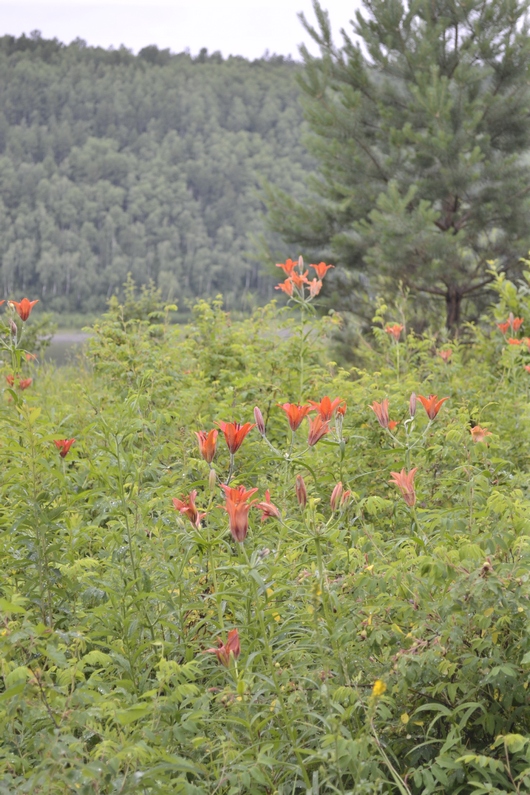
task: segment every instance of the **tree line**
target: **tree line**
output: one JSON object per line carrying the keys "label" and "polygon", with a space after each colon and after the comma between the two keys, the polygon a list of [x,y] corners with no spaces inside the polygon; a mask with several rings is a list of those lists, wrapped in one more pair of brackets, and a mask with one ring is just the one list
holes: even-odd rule
{"label": "tree line", "polygon": [[119,292],[129,272],[137,283],[153,282],[167,299],[176,301],[223,292],[228,306],[241,306],[270,296],[274,280],[262,266],[261,249],[282,249],[280,237],[265,226],[261,184],[264,179],[301,197],[306,194],[305,175],[315,164],[302,143],[304,125],[296,77],[302,66],[278,55],[252,61],[201,51],[197,57],[146,46],[136,57],[124,47],[114,51],[87,46],[80,38],[67,46],[34,33],[30,37],[0,37],[0,277],[2,294],[26,293],[43,298],[46,306],[54,310],[99,311],[111,295]]}

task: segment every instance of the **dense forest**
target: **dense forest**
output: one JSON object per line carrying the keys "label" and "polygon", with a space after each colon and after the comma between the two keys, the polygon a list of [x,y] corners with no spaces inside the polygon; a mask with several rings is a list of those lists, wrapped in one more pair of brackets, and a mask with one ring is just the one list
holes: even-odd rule
{"label": "dense forest", "polygon": [[138,284],[152,280],[167,299],[184,303],[186,298],[223,292],[228,306],[246,305],[271,294],[272,283],[260,257],[270,247],[284,255],[279,238],[266,231],[260,187],[263,179],[303,198],[305,177],[314,164],[301,142],[304,127],[296,77],[301,66],[278,55],[252,61],[203,51],[196,57],[146,47],[136,56],[125,48],[111,50],[89,47],[80,39],[66,46],[55,40],[45,40],[36,32],[31,37],[0,37],[0,236],[1,292],[6,295],[25,294],[43,299],[47,309],[77,311],[99,311],[111,294],[119,292],[129,272]]}

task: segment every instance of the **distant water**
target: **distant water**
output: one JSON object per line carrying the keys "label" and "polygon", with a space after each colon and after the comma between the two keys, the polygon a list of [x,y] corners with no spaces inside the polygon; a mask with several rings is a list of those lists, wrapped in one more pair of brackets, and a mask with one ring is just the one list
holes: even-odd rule
{"label": "distant water", "polygon": [[77,355],[82,352],[83,345],[90,336],[88,333],[79,331],[66,331],[56,333],[45,353],[45,359],[53,362],[59,366],[67,364],[74,360]]}

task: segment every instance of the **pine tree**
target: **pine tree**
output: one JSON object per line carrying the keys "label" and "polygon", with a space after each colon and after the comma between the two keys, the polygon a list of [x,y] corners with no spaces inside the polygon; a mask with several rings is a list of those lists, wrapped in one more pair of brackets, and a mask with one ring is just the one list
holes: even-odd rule
{"label": "pine tree", "polygon": [[364,0],[365,13],[356,12],[355,41],[343,31],[343,47],[336,47],[332,40],[328,14],[313,0],[319,27],[315,28],[301,20],[321,50],[317,58],[303,48],[305,71],[302,80],[307,118],[312,133],[307,144],[319,163],[319,176],[309,181],[314,199],[302,205],[284,193],[269,190],[270,222],[285,240],[325,252],[368,284],[368,292],[392,293],[400,280],[421,300],[445,299],[447,326],[456,327],[462,319],[462,301],[479,297],[492,279],[491,260],[502,270],[513,270],[529,248],[530,134],[530,44],[527,19],[529,0]]}

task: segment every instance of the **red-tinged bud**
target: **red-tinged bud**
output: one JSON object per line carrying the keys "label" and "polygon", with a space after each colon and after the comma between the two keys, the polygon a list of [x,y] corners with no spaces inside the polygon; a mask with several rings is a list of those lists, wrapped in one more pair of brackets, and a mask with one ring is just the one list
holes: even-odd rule
{"label": "red-tinged bud", "polygon": [[330,505],[333,512],[337,510],[343,491],[343,487],[342,482],[338,482],[335,486],[332,493],[330,500]]}
{"label": "red-tinged bud", "polygon": [[16,337],[18,332],[17,326],[13,319],[10,319],[9,323],[10,329],[12,336]]}
{"label": "red-tinged bud", "polygon": [[411,395],[409,402],[409,413],[411,418],[415,417],[417,402],[416,394],[413,392]]}
{"label": "red-tinged bud", "polygon": [[340,503],[340,506],[341,510],[345,509],[349,503],[351,498],[351,490],[348,490],[343,493]]}
{"label": "red-tinged bud", "polygon": [[296,483],[295,487],[297,499],[299,504],[302,508],[305,508],[307,504],[307,492],[305,483],[303,478],[301,475],[297,475],[296,479]]}
{"label": "red-tinged bud", "polygon": [[266,430],[264,420],[262,413],[258,407],[254,407],[254,415],[256,426],[260,434],[264,437],[266,434]]}
{"label": "red-tinged bud", "polygon": [[212,492],[215,490],[217,481],[217,476],[215,471],[212,467],[212,469],[210,469],[209,478],[209,488]]}

